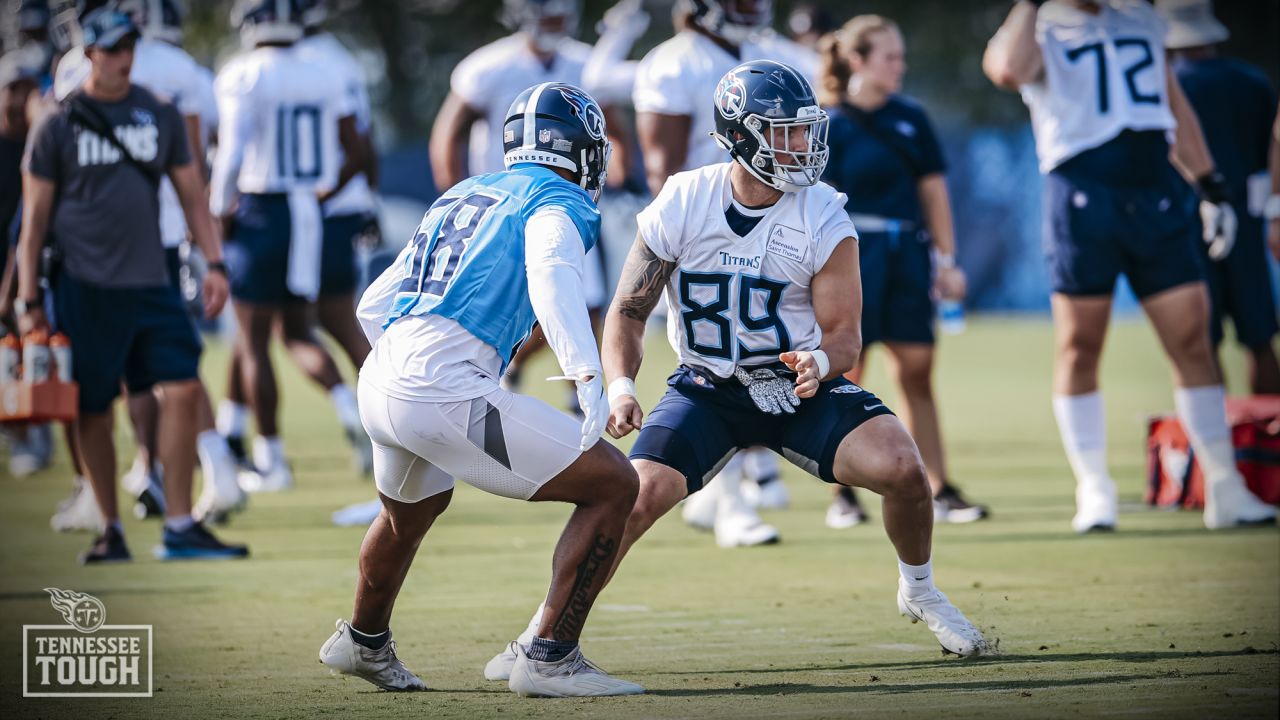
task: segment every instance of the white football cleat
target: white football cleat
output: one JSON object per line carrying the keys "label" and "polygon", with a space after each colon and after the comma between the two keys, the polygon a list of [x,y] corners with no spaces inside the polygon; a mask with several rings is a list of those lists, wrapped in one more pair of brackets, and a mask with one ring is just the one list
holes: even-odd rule
{"label": "white football cleat", "polygon": [[295,486],[291,470],[288,465],[281,465],[264,472],[253,470],[240,471],[238,475],[238,484],[245,493],[273,493],[291,490]]}
{"label": "white football cleat", "polygon": [[238,483],[238,465],[234,457],[226,452],[210,473],[205,475],[202,491],[193,511],[193,516],[199,521],[220,524],[225,522],[230,514],[244,509],[247,502],[247,495]]}
{"label": "white football cleat", "polygon": [[776,528],[764,522],[754,510],[722,501],[715,522],[715,536],[717,545],[722,548],[745,547],[780,543],[780,536]]}
{"label": "white football cleat", "polygon": [[104,526],[92,487],[87,480],[78,477],[72,495],[60,503],[56,512],[49,521],[53,530],[60,532],[87,531],[101,532]]}
{"label": "white football cleat", "polygon": [[941,591],[934,589],[919,598],[907,598],[901,579],[897,598],[899,613],[915,622],[923,621],[935,635],[944,650],[962,657],[973,656],[987,652],[988,646],[981,633]]}
{"label": "white football cleat", "polygon": [[763,510],[783,510],[789,507],[789,492],[781,479],[776,477],[762,484],[756,481],[745,480],[742,485],[742,493],[744,498],[751,507]]}
{"label": "white football cleat", "polygon": [[697,492],[691,495],[684,500],[681,512],[682,518],[686,524],[698,530],[711,531],[715,529],[719,494],[719,486],[714,480]]}
{"label": "white football cleat", "polygon": [[1077,512],[1072,521],[1072,529],[1078,533],[1086,533],[1098,531],[1113,531],[1117,523],[1117,492],[1113,481],[1109,478],[1078,483],[1076,492]]}
{"label": "white football cleat", "polygon": [[1247,487],[1239,473],[1229,478],[1225,478],[1213,483],[1206,482],[1203,518],[1207,529],[1218,529],[1251,525],[1274,524],[1276,519],[1276,508],[1258,499]]}
{"label": "white football cleat", "polygon": [[375,520],[382,511],[383,505],[380,499],[350,505],[333,512],[331,518],[334,525],[341,527],[368,526]]}
{"label": "white football cleat", "polygon": [[584,657],[579,646],[559,662],[543,662],[529,659],[523,646],[518,643],[512,643],[516,657],[509,681],[509,689],[523,697],[585,697],[631,695],[641,694],[646,691],[640,685],[612,677]]}
{"label": "white football cleat", "polygon": [[507,645],[504,650],[493,657],[486,665],[484,669],[484,678],[491,681],[508,680],[516,660],[516,654],[515,649],[517,645],[526,646],[532,643],[538,626],[541,622],[544,606],[540,605],[524,631],[518,637],[516,641]]}
{"label": "white football cleat", "polygon": [[824,521],[827,527],[833,529],[847,529],[861,524],[867,521],[868,517],[866,513],[857,502],[850,503],[843,495],[837,495],[827,510]]}
{"label": "white football cleat", "polygon": [[380,649],[375,650],[362,646],[353,640],[349,623],[339,619],[336,623],[336,631],[320,649],[319,661],[330,668],[334,674],[347,674],[356,676],[388,691],[421,691],[427,689],[426,684],[398,659],[394,641],[390,640]]}

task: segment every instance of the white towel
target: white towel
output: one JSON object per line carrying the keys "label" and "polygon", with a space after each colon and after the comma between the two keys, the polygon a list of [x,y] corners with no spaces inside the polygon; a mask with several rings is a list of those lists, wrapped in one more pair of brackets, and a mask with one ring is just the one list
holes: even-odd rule
{"label": "white towel", "polygon": [[323,226],[321,207],[312,188],[301,188],[288,192],[288,200],[291,222],[290,244],[287,273],[287,287],[292,293],[312,302],[319,296]]}

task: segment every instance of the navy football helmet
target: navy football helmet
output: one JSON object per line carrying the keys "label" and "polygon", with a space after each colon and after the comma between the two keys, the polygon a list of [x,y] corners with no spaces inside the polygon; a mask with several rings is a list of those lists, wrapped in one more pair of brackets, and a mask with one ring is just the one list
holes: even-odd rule
{"label": "navy football helmet", "polygon": [[742,44],[770,26],[773,16],[773,0],[678,0],[676,7],[677,12],[687,12],[692,21],[710,33],[736,44]]}
{"label": "navy football helmet", "polygon": [[570,84],[553,82],[540,84],[524,90],[511,105],[503,128],[504,152],[504,165],[509,168],[518,163],[532,163],[571,170],[578,175],[578,184],[597,202],[604,186],[612,147],[607,137],[603,111],[597,102],[586,92]]}
{"label": "navy football helmet", "polygon": [[781,63],[767,60],[756,60],[739,65],[724,76],[715,91],[716,131],[711,134],[732,157],[760,181],[778,190],[791,192],[817,184],[829,159],[827,140],[829,117],[820,106],[808,81],[794,69]]}
{"label": "navy football helmet", "polygon": [[185,16],[185,8],[180,0],[119,0],[116,4],[119,10],[129,15],[140,29],[144,37],[158,40],[179,46],[183,40],[182,22]]}
{"label": "navy football helmet", "polygon": [[233,27],[238,28],[243,46],[251,48],[261,44],[291,44],[301,39],[304,33],[300,11],[297,0],[239,0],[233,8],[231,18]]}
{"label": "navy football helmet", "polygon": [[502,22],[511,29],[528,35],[540,51],[548,53],[554,51],[561,41],[576,35],[581,13],[581,0],[503,0]]}

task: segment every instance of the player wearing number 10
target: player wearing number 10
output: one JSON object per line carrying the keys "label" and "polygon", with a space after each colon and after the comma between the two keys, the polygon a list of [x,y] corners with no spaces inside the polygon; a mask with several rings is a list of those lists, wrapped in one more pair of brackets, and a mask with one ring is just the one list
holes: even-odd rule
{"label": "player wearing number 10", "polygon": [[[613,563],[638,488],[635,472],[616,448],[599,440],[607,417],[601,365],[583,293],[583,258],[598,240],[600,221],[596,203],[603,188],[610,147],[600,106],[580,89],[562,83],[544,83],[525,90],[509,108],[503,128],[506,171],[478,176],[453,186],[436,202],[394,264],[373,283],[361,300],[357,314],[374,347],[359,381],[360,414],[373,442],[375,479],[384,507],[363,541],[354,613],[321,648],[320,662],[389,690],[423,690],[423,683],[397,659],[388,628],[392,607],[420,541],[448,505],[456,479],[501,496],[530,501],[560,501],[577,505],[554,554],[551,585],[536,635],[513,645],[509,688],[523,696],[636,695],[644,688],[609,676],[584,659],[577,645],[583,625]],[[576,384],[585,419],[582,424],[539,401],[501,389],[498,379],[538,320],[564,372]]]}
{"label": "player wearing number 10", "polygon": [[[998,86],[1019,90],[1030,108],[1041,172],[1045,173],[1045,250],[1053,285],[1052,306],[1057,337],[1053,403],[1066,452],[1077,481],[1077,512],[1072,523],[1077,532],[1115,529],[1116,489],[1107,469],[1105,419],[1097,372],[1117,275],[1124,273],[1157,332],[1174,368],[1176,410],[1207,479],[1204,521],[1209,529],[1274,521],[1276,511],[1250,494],[1237,470],[1225,414],[1223,385],[1209,343],[1207,295],[1196,242],[1208,242],[1210,262],[1225,258],[1234,240],[1235,220],[1224,178],[1216,172],[1193,111],[1165,62],[1166,23],[1145,0],[1019,0],[989,45],[983,69]],[[1168,159],[1199,190],[1202,227],[1196,221],[1196,202]]]}

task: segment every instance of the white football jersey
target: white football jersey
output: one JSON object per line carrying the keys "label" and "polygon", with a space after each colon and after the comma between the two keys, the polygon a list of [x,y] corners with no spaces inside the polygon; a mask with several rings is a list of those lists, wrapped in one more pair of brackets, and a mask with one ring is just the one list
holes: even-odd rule
{"label": "white football jersey", "polygon": [[[201,108],[200,66],[182,49],[162,41],[143,38],[138,41],[130,77],[131,82],[148,90],[160,99],[174,104],[183,116],[202,115]],[[178,247],[188,235],[184,214],[171,181],[166,177],[160,181],[160,225],[162,241],[167,248]],[[60,101],[64,100],[88,78],[92,66],[80,47],[74,47],[59,60],[55,75],[54,88],[55,97]]]}
{"label": "white football jersey", "polygon": [[212,204],[216,211],[224,210],[230,199],[221,196],[226,187],[225,178],[238,165],[234,186],[240,193],[282,193],[300,189],[317,190],[335,186],[342,159],[338,137],[338,120],[355,112],[347,92],[334,79],[328,65],[310,62],[294,48],[265,46],[238,55],[219,71],[215,83],[221,127],[219,148],[215,160]]}
{"label": "white football jersey", "polygon": [[[347,49],[331,33],[319,33],[305,38],[297,44],[298,52],[310,62],[325,64],[332,69],[334,82],[341,85],[347,93],[356,118],[357,128],[361,133],[367,133],[371,125],[372,115],[364,71]],[[338,194],[325,204],[324,211],[326,216],[361,215],[372,213],[375,209],[372,193],[364,173],[360,173],[350,179]],[[343,155],[339,147],[338,163],[340,168]]]}
{"label": "white football jersey", "polygon": [[845,210],[846,196],[823,183],[785,195],[764,213],[755,228],[743,238],[731,229],[724,213],[732,201],[729,175],[732,163],[719,163],[669,177],[658,197],[637,218],[640,236],[657,257],[677,263],[665,290],[669,339],[682,364],[702,368],[724,379],[732,375],[734,367],[776,363],[781,351],[818,349],[823,338],[813,310],[810,283],[842,240],[858,236]]}
{"label": "white football jersey", "polygon": [[1146,0],[1102,0],[1097,16],[1060,2],[1047,2],[1039,11],[1036,23],[1036,37],[1044,58],[1044,77],[1021,88],[1022,97],[1030,109],[1041,172],[1046,173],[1081,152],[1101,145],[1127,130],[1172,130],[1176,125],[1168,103],[1164,38],[1167,24]]}
{"label": "white football jersey", "polygon": [[214,75],[210,70],[202,66],[198,66],[199,83],[201,95],[199,100],[202,125],[206,147],[210,144],[210,140],[216,137],[217,130],[219,123]]}
{"label": "white football jersey", "polygon": [[758,59],[774,59],[767,50],[753,43],[746,43],[740,47],[740,57],[734,57],[706,36],[691,30],[685,30],[657,46],[642,59],[636,75],[633,100],[636,111],[691,116],[692,120],[684,169],[689,170],[725,161],[729,154],[715,143],[710,134],[715,128],[713,96],[720,79],[730,70],[743,62]]}
{"label": "white football jersey", "polygon": [[504,170],[502,131],[510,105],[522,91],[535,85],[547,82],[562,82],[581,87],[584,68],[592,48],[576,40],[566,39],[561,42],[550,66],[545,66],[529,48],[526,36],[517,33],[488,44],[473,52],[457,65],[451,76],[451,89],[464,103],[484,116],[472,126],[469,147],[469,170],[472,176]]}

